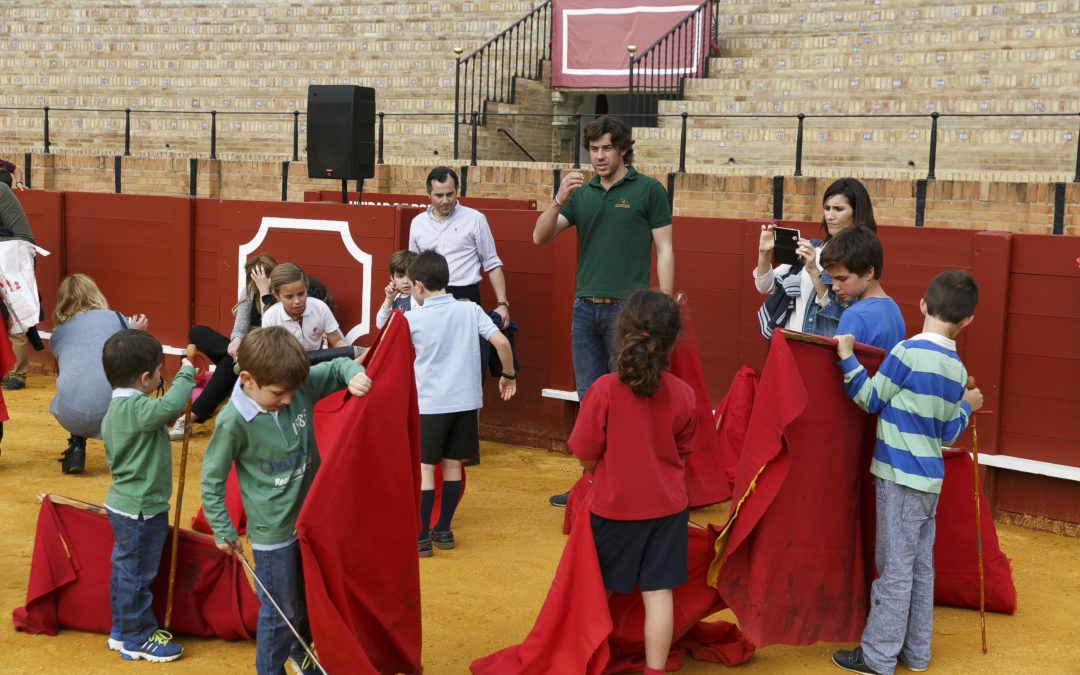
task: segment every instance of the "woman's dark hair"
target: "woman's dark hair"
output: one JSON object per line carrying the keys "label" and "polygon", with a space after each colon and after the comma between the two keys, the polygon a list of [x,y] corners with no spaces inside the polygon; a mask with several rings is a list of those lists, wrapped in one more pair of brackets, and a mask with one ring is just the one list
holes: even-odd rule
{"label": "woman's dark hair", "polygon": [[[836,180],[826,190],[822,199],[822,205],[833,196],[842,195],[852,208],[852,225],[865,227],[876,233],[877,226],[873,211],[871,199],[864,185],[856,179],[847,177]],[[832,236],[829,232],[823,215],[822,224],[822,229],[825,234],[825,240],[828,241]]]}
{"label": "woman's dark hair", "polygon": [[582,147],[588,151],[591,142],[597,141],[605,134],[610,134],[612,145],[619,150],[627,150],[622,160],[626,164],[633,164],[633,141],[631,129],[623,122],[617,118],[606,116],[601,116],[587,123],[582,130]]}
{"label": "woman's dark hair", "polygon": [[664,293],[646,289],[634,292],[624,303],[616,319],[616,334],[618,346],[617,363],[620,380],[629,386],[637,396],[651,396],[659,385],[664,367],[681,329],[681,319],[679,307],[673,299]]}

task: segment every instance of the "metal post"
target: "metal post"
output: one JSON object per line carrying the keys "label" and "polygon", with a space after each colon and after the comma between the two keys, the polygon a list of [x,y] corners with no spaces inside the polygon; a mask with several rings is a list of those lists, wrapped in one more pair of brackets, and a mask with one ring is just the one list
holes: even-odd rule
{"label": "metal post", "polygon": [[116,194],[120,194],[122,189],[122,156],[114,156],[114,191]]}
{"label": "metal post", "polygon": [[24,170],[23,175],[25,187],[28,189],[32,189],[32,153],[28,152],[24,154]]}
{"label": "metal post", "polygon": [[471,159],[470,164],[474,166],[477,165],[477,142],[478,120],[478,112],[474,110],[471,114],[471,128],[472,132],[471,147]]}
{"label": "metal post", "polygon": [[192,157],[189,161],[189,196],[197,196],[198,163],[197,158]]}
{"label": "metal post", "polygon": [[289,161],[283,161],[282,164],[281,193],[281,201],[288,201],[288,185],[289,165]]}
{"label": "metal post", "polygon": [[44,153],[48,154],[50,153],[49,126],[49,107],[45,105],[44,109]]}
{"label": "metal post", "polygon": [[292,161],[299,161],[298,151],[299,145],[299,117],[300,113],[297,109],[292,112],[294,117],[293,132],[293,152]]}
{"label": "metal post", "polygon": [[[384,119],[385,113],[381,111],[378,114],[379,122],[378,131],[377,164],[384,164]],[[456,134],[456,112],[455,114],[455,136]],[[456,145],[455,147],[455,156],[456,154]]]}
{"label": "metal post", "polygon": [[217,111],[212,109],[211,114],[212,119],[211,122],[211,142],[210,159],[216,159],[216,119]]}
{"label": "metal post", "polygon": [[630,112],[630,126],[633,127],[635,118],[634,117],[636,110],[636,102],[634,96],[634,71],[635,61],[634,56],[636,49],[636,45],[627,45],[627,51],[629,55],[628,74],[629,72],[628,91],[628,101]]}
{"label": "metal post", "polygon": [[1080,133],[1078,133],[1078,140],[1076,162],[1076,168],[1073,182],[1080,182]]}
{"label": "metal post", "polygon": [[932,119],[929,158],[927,180],[935,179],[936,154],[937,150],[937,130],[939,114],[937,111],[930,114]]}
{"label": "metal post", "polygon": [[[458,160],[459,144],[460,102],[461,98],[460,93],[461,58],[462,48],[456,45],[453,49],[455,56],[455,85],[453,143],[453,159]],[[381,116],[380,118],[380,140],[381,138]]]}
{"label": "metal post", "polygon": [[130,156],[131,124],[131,108],[125,108],[125,121],[124,144],[124,156]]}
{"label": "metal post", "polygon": [[579,150],[581,142],[581,113],[577,112],[575,115],[575,133],[573,149],[573,154],[574,160],[572,168],[576,169],[580,168],[580,150]]}
{"label": "metal post", "polygon": [[802,176],[802,159],[803,151],[804,129],[804,122],[805,116],[802,112],[797,115],[798,120],[796,144],[796,152],[794,176]]}
{"label": "metal post", "polygon": [[679,161],[678,173],[685,173],[686,154],[687,132],[687,127],[688,113],[684,111],[680,114],[682,119],[681,126],[680,150]]}

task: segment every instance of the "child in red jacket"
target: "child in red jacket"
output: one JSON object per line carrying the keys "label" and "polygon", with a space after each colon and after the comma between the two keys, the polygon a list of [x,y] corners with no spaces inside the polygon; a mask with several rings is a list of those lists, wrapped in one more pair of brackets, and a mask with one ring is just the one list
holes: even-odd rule
{"label": "child in red jacket", "polygon": [[687,582],[688,498],[684,481],[684,457],[691,451],[696,425],[694,390],[665,368],[681,326],[679,308],[673,299],[657,291],[641,290],[628,297],[616,320],[617,372],[598,378],[586,394],[568,444],[587,471],[594,473],[591,523],[605,587],[609,592],[630,593],[639,587],[645,608],[646,675],[663,673],[671,643],[674,610],[672,589]]}

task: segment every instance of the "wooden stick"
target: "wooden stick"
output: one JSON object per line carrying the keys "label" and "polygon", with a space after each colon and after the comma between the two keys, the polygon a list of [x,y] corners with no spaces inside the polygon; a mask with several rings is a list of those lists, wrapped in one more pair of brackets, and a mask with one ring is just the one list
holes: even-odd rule
{"label": "wooden stick", "polygon": [[[172,542],[166,607],[164,621],[164,627],[167,631],[170,626],[175,590],[175,582],[180,534],[180,523],[182,503],[185,484],[185,479],[189,440],[191,433],[191,398],[189,394],[183,415],[184,427],[177,493],[172,532]],[[195,358],[196,349],[195,344],[188,344],[186,356],[189,362]]]}
{"label": "wooden stick", "polygon": [[[983,655],[988,652],[985,618],[985,589],[981,524],[980,483],[976,416],[973,412],[971,419],[973,455],[973,486],[976,528],[976,539],[978,559],[978,569],[980,612],[981,645]],[[974,376],[969,376],[967,386],[968,390],[976,388]]]}

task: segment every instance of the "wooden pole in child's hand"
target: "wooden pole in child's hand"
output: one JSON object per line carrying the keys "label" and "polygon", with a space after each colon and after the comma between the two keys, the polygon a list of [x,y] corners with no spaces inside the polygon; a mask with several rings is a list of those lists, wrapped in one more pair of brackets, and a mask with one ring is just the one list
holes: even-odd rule
{"label": "wooden pole in child's hand", "polygon": [[[982,653],[987,654],[987,643],[985,619],[985,590],[981,525],[980,484],[976,417],[973,412],[971,419],[973,455],[973,486],[976,528],[976,538],[978,561],[979,596],[980,608],[980,621]],[[974,389],[976,385],[974,376],[968,376],[967,389]]]}
{"label": "wooden pole in child's hand", "polygon": [[[164,627],[167,631],[170,627],[175,591],[175,582],[180,534],[180,521],[183,495],[185,484],[186,464],[188,452],[188,446],[191,433],[191,397],[189,396],[185,406],[183,419],[184,425],[178,484],[172,531],[172,541],[166,607],[164,621]],[[194,344],[188,344],[186,356],[189,361],[193,360],[197,350]]]}

